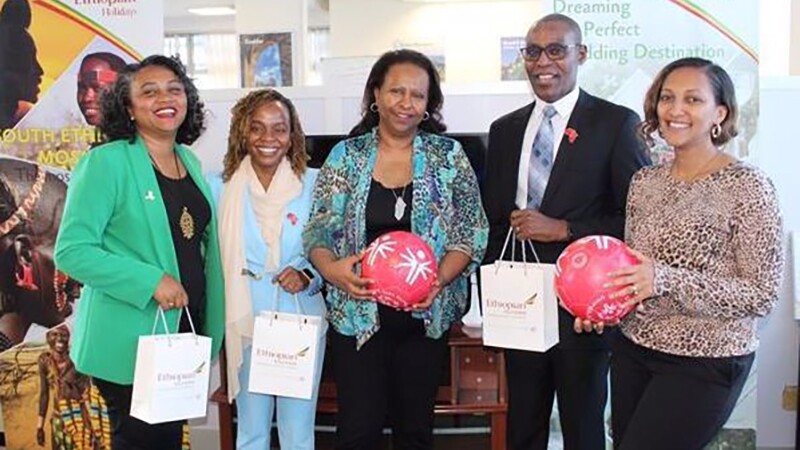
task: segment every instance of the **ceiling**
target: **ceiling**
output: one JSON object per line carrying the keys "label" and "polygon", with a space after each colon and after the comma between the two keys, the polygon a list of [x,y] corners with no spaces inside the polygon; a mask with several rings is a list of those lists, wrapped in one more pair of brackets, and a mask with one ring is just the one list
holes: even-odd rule
{"label": "ceiling", "polygon": [[235,2],[232,0],[171,0],[163,2],[164,12],[164,18],[169,19],[187,17],[196,17],[188,12],[189,8],[217,6],[233,6]]}
{"label": "ceiling", "polygon": [[[216,6],[235,6],[236,0],[170,0],[163,2],[164,6],[164,15],[165,19],[176,19],[192,17],[198,17],[189,13],[187,9],[192,8]],[[329,0],[307,0],[310,14],[316,14],[328,11],[329,4]],[[288,0],[291,1],[300,1],[298,0]],[[251,1],[259,1],[257,0],[248,0]]]}

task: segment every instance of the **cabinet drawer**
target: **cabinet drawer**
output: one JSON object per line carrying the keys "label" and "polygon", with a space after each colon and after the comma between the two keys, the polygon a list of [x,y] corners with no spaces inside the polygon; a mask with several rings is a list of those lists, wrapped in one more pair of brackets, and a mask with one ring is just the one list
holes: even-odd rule
{"label": "cabinet drawer", "polygon": [[477,347],[464,347],[460,348],[454,348],[452,357],[455,358],[454,364],[456,372],[454,381],[459,389],[490,390],[496,390],[499,385],[498,375],[499,367],[499,358],[496,352]]}
{"label": "cabinet drawer", "polygon": [[458,393],[458,405],[466,406],[477,405],[493,405],[498,403],[498,391],[495,389],[460,389]]}

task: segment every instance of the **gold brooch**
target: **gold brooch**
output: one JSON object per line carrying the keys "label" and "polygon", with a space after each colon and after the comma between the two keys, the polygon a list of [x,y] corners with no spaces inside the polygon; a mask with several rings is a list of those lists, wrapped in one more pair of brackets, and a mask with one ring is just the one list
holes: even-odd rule
{"label": "gold brooch", "polygon": [[187,207],[184,205],[180,219],[179,224],[183,235],[185,239],[190,240],[194,235],[194,229],[195,229],[193,217],[188,211]]}

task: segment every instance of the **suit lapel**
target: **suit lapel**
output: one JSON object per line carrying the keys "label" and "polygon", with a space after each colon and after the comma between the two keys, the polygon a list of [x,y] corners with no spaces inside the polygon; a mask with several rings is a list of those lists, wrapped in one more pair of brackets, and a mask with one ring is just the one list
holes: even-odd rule
{"label": "suit lapel", "polygon": [[[569,168],[573,162],[588,150],[590,142],[588,139],[576,139],[571,143],[565,131],[560,142],[558,151],[542,201],[541,209],[546,211],[551,203],[557,199],[558,190],[568,175]],[[566,127],[580,132],[587,129],[592,122],[593,101],[581,89],[578,99]]]}
{"label": "suit lapel", "polygon": [[134,144],[128,144],[128,156],[136,185],[135,194],[137,198],[129,200],[139,202],[149,225],[148,229],[154,246],[153,250],[160,265],[174,277],[179,280],[179,272],[170,229],[163,198],[147,151],[141,139],[137,137]]}

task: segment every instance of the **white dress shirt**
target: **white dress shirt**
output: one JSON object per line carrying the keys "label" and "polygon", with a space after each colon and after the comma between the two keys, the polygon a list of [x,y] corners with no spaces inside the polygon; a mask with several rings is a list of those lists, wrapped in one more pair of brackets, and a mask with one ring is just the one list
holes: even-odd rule
{"label": "white dress shirt", "polygon": [[[516,205],[521,209],[526,208],[528,195],[528,175],[532,146],[544,116],[543,111],[548,104],[534,95],[535,99],[535,105],[527,125],[522,145],[518,173],[518,179],[516,197]],[[554,135],[553,163],[554,165],[558,150],[570,117],[579,98],[579,89],[577,85],[572,91],[552,104],[557,113],[551,118]]]}

